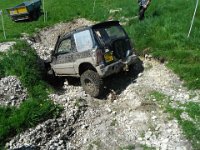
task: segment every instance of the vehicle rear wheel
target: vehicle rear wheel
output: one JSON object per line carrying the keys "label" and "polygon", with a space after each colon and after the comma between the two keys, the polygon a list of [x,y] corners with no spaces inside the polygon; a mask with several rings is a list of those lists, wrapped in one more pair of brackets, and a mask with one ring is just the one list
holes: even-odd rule
{"label": "vehicle rear wheel", "polygon": [[98,73],[92,70],[88,70],[84,72],[81,76],[80,81],[81,79],[81,84],[86,93],[91,95],[92,97],[96,97],[100,96],[103,90],[103,82],[99,75],[98,74]]}

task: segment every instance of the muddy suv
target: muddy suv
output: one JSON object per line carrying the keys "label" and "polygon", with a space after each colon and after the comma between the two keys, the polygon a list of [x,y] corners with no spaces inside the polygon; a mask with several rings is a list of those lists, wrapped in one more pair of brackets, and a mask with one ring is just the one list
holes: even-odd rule
{"label": "muddy suv", "polygon": [[94,97],[97,97],[101,95],[103,88],[103,78],[123,70],[128,70],[129,66],[135,63],[137,57],[135,54],[129,38],[127,34],[123,28],[118,21],[109,21],[85,27],[70,32],[62,36],[63,37],[59,36],[50,60],[46,65],[48,69],[48,74],[52,74],[56,76],[65,76],[80,77],[81,84],[86,93],[87,93]]}

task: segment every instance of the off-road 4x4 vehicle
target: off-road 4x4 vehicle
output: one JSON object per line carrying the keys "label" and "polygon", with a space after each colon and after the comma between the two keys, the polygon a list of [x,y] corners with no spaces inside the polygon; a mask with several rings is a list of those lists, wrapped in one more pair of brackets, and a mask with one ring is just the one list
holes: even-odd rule
{"label": "off-road 4x4 vehicle", "polygon": [[134,64],[137,58],[135,54],[129,38],[127,34],[123,28],[118,21],[108,21],[106,22],[100,23],[90,26],[81,28],[70,32],[61,37],[59,36],[53,52],[52,53],[50,62],[45,66],[49,66],[48,73],[57,76],[65,76],[80,77],[81,84],[86,93],[87,93],[94,97],[98,97],[101,93],[103,89],[103,81],[102,79],[112,74],[117,73],[124,69],[127,70],[130,65]]}

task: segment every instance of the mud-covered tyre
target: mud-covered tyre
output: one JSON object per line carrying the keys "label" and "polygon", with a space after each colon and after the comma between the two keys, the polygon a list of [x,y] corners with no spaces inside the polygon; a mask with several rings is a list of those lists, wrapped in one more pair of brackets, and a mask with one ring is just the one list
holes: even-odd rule
{"label": "mud-covered tyre", "polygon": [[88,70],[84,72],[81,76],[80,81],[81,79],[81,84],[85,92],[93,97],[99,97],[101,94],[103,90],[103,82],[102,80],[98,74],[98,73],[92,70]]}

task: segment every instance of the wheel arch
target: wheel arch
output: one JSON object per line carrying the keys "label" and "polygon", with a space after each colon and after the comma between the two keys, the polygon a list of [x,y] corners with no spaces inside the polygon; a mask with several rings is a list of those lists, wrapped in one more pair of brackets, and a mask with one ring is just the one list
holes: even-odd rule
{"label": "wheel arch", "polygon": [[88,62],[84,62],[86,63],[81,63],[79,66],[78,72],[79,70],[79,75],[83,74],[86,70],[92,70],[96,72],[97,72],[97,71],[94,66],[90,63]]}

